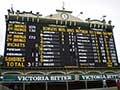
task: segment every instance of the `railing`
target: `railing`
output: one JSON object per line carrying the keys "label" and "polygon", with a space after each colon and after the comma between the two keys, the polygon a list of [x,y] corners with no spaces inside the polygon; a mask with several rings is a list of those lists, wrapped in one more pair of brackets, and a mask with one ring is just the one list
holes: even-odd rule
{"label": "railing", "polygon": [[100,88],[88,89],[73,89],[76,90],[118,90],[117,87],[110,87],[108,88]]}

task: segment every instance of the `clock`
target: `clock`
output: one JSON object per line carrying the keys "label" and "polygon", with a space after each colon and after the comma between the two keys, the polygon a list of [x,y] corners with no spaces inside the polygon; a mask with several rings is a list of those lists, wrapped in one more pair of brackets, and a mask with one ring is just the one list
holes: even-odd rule
{"label": "clock", "polygon": [[69,18],[68,14],[64,13],[61,14],[62,19],[66,20],[67,19]]}

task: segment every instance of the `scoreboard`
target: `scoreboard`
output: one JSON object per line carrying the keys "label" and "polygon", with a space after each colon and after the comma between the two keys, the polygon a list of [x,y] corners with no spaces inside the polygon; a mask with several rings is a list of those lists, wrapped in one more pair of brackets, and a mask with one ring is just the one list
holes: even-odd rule
{"label": "scoreboard", "polygon": [[61,24],[61,20],[55,20],[42,18],[31,20],[33,19],[29,19],[29,21],[26,19],[21,20],[22,16],[21,18],[17,18],[17,16],[11,16],[8,20],[6,17],[6,35],[4,59],[4,66],[2,67],[9,68],[46,68],[53,67],[72,68],[76,68],[89,67],[87,68],[94,67],[118,67],[118,62],[116,50],[114,40],[112,29],[113,29],[112,26],[108,25],[101,25],[89,23],[79,22],[73,22],[67,21],[67,22],[63,20]]}

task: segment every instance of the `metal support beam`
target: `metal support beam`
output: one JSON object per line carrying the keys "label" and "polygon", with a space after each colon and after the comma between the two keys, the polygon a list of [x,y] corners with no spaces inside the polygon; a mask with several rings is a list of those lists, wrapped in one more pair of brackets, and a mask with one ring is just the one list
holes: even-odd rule
{"label": "metal support beam", "polygon": [[85,80],[85,86],[86,90],[88,90],[87,80]]}
{"label": "metal support beam", "polygon": [[46,82],[45,85],[46,86],[45,89],[48,90],[48,82]]}
{"label": "metal support beam", "polygon": [[23,90],[25,90],[25,83],[23,83]]}
{"label": "metal support beam", "polygon": [[67,81],[66,84],[66,90],[69,90],[69,86]]}

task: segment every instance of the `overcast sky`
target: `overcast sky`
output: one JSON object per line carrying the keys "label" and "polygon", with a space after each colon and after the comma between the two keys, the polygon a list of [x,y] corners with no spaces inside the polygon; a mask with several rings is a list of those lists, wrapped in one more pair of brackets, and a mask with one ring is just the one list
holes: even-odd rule
{"label": "overcast sky", "polygon": [[[117,52],[118,54],[119,60],[120,62],[120,9],[120,0],[5,0],[0,0],[0,55],[3,55],[4,51],[5,33],[5,19],[4,15],[8,14],[7,13],[7,9],[10,9],[12,4],[14,10],[26,11],[33,11],[34,13],[39,12],[44,16],[56,13],[56,9],[62,9],[63,3],[63,1],[64,1],[65,5],[65,9],[73,11],[72,15],[77,16],[79,16],[79,18],[83,19],[83,20],[87,18],[96,19],[102,19],[100,18],[104,15],[108,16],[106,18],[107,22],[108,20],[112,20],[112,24],[116,26],[115,27],[113,31],[116,45]],[[84,15],[79,15],[82,10],[83,14]]]}

